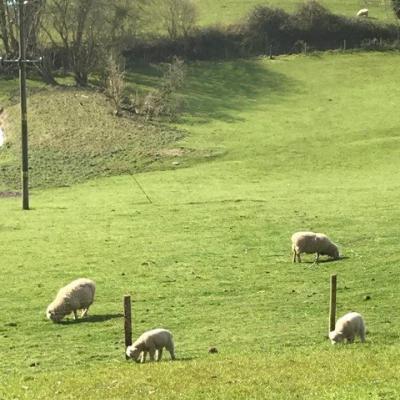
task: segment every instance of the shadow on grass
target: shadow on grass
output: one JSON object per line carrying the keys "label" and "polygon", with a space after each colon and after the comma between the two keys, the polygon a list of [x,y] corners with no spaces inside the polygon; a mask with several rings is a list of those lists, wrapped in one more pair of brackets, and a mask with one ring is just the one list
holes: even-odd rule
{"label": "shadow on grass", "polygon": [[319,260],[317,264],[315,261],[302,261],[302,263],[307,264],[311,264],[315,265],[328,263],[332,263],[336,262],[350,258],[351,257],[345,256],[340,256],[339,259],[328,258],[328,259]]}
{"label": "shadow on grass", "polygon": [[[178,357],[174,360],[171,359],[168,354],[164,356],[161,361],[150,361],[148,358],[144,364],[158,363],[180,362],[188,362],[197,359],[196,357]],[[143,363],[139,362],[132,359],[128,359],[125,361],[135,364],[143,365]]]}
{"label": "shadow on grass", "polygon": [[[262,99],[262,105],[279,101],[280,97],[287,95],[300,88],[299,84],[285,75],[269,68],[267,63],[259,60],[241,60],[218,62],[197,62],[189,64],[186,81],[182,93],[185,99],[185,109],[189,114],[198,118],[197,123],[206,123],[212,119],[218,119],[230,123],[243,120],[237,113],[253,107],[257,107],[257,100]],[[159,66],[146,66],[132,67],[126,79],[131,88],[140,85],[150,90],[160,86],[160,78],[162,74]]]}
{"label": "shadow on grass", "polygon": [[242,120],[237,113],[257,106],[257,100],[262,99],[262,105],[279,101],[280,97],[294,91],[298,86],[297,82],[280,73],[268,68],[265,63],[255,60],[238,60],[233,62],[228,62],[198,63],[190,67],[190,74],[185,89],[187,108],[190,113],[203,119],[204,124],[211,119],[219,119],[228,122],[234,122]]}
{"label": "shadow on grass", "polygon": [[92,315],[82,318],[80,318],[76,320],[70,320],[60,321],[59,323],[64,325],[68,325],[82,323],[92,323],[105,322],[112,319],[125,317],[124,316],[123,314],[105,314],[103,315]]}
{"label": "shadow on grass", "polygon": [[321,260],[317,263],[329,263],[341,261],[347,259],[351,257],[345,256],[340,256],[339,259],[333,259],[331,258],[327,259]]}

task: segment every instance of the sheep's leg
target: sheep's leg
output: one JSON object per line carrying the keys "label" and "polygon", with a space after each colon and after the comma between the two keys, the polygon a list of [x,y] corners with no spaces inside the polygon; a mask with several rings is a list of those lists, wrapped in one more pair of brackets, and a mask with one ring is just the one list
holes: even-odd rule
{"label": "sheep's leg", "polygon": [[300,253],[297,253],[298,262],[301,263],[301,260]]}
{"label": "sheep's leg", "polygon": [[147,356],[147,351],[143,351],[141,357],[141,363],[145,363]]}
{"label": "sheep's leg", "polygon": [[297,255],[295,250],[293,248],[293,263],[296,263],[296,257]]}
{"label": "sheep's leg", "polygon": [[318,263],[319,261],[319,257],[320,255],[317,251],[315,261],[313,262]]}
{"label": "sheep's leg", "polygon": [[77,310],[73,310],[74,316],[74,320],[77,320],[78,318]]}
{"label": "sheep's leg", "polygon": [[166,347],[170,354],[172,360],[175,360],[176,358],[174,352],[174,345],[175,344],[171,343],[167,346],[169,347]]}
{"label": "sheep's leg", "polygon": [[158,348],[157,361],[161,361],[162,358],[163,348],[160,348],[159,350]]}
{"label": "sheep's leg", "polygon": [[365,343],[365,330],[364,325],[360,330],[360,339],[362,343]]}
{"label": "sheep's leg", "polygon": [[88,308],[84,308],[86,309],[82,309],[81,318],[86,317],[88,314]]}
{"label": "sheep's leg", "polygon": [[354,335],[352,336],[347,337],[347,342],[349,343],[353,343],[354,341]]}
{"label": "sheep's leg", "polygon": [[150,361],[155,361],[155,354],[156,350],[155,347],[150,347],[152,348],[149,348]]}

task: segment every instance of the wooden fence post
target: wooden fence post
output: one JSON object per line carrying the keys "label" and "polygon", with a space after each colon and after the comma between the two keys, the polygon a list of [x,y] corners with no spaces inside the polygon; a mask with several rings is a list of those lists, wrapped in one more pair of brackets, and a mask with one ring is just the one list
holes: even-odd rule
{"label": "wooden fence post", "polygon": [[333,331],[335,329],[336,317],[336,299],[337,279],[337,275],[335,274],[330,276],[330,300],[329,321],[329,332]]}
{"label": "wooden fence post", "polygon": [[126,354],[126,348],[132,344],[132,331],[131,310],[131,296],[129,295],[125,295],[124,298],[124,322],[125,344],[125,355],[126,359],[130,359],[129,358]]}

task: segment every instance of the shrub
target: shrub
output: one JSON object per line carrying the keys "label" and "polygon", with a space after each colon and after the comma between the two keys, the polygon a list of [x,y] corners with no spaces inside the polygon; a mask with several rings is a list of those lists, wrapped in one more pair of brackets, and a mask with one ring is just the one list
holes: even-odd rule
{"label": "shrub", "polygon": [[376,23],[369,19],[349,18],[333,14],[319,3],[315,1],[310,1],[300,6],[297,12],[293,15],[294,23],[297,33],[298,39],[304,40],[311,47],[321,50],[339,48],[345,39],[348,48],[355,48],[360,47],[362,40],[371,40],[375,38],[384,39],[396,39],[396,27],[393,25],[385,25]]}
{"label": "shrub", "polygon": [[242,41],[243,35],[237,27],[220,28],[214,27],[195,30],[185,37],[181,37],[175,40],[164,37],[147,41],[143,40],[137,42],[122,54],[129,60],[136,62],[142,61],[147,63],[154,62],[171,62],[175,56],[191,60],[205,60],[235,57],[245,55],[242,51]]}
{"label": "shrub", "polygon": [[174,40],[181,36],[186,37],[194,28],[197,18],[197,10],[192,0],[162,0],[158,5],[158,10],[157,15],[161,22],[161,23],[168,33],[169,37]]}
{"label": "shrub", "polygon": [[336,47],[342,41],[346,38],[346,18],[333,14],[327,9],[315,1],[310,1],[301,5],[293,16],[293,20],[297,31],[298,38],[305,41],[309,45],[320,49],[324,49]]}
{"label": "shrub", "polygon": [[400,0],[391,0],[391,6],[393,11],[396,18],[400,19]]}
{"label": "shrub", "polygon": [[244,31],[244,46],[248,49],[250,53],[261,53],[269,51],[269,47],[273,45],[283,47],[289,42],[293,36],[290,15],[281,9],[264,6],[256,6],[252,12],[248,15]]}
{"label": "shrub", "polygon": [[184,45],[185,53],[189,54],[189,58],[194,59],[206,60],[209,59],[217,59],[235,57],[242,55],[241,50],[241,40],[240,33],[236,32],[234,27],[228,28],[210,27],[197,30],[185,40]]}
{"label": "shrub", "polygon": [[176,57],[175,57],[172,63],[167,65],[167,70],[163,76],[160,88],[149,93],[144,100],[143,112],[148,120],[157,117],[164,116],[172,120],[173,120],[177,117],[178,113],[182,111],[183,103],[181,99],[177,94],[177,92],[183,85],[185,77],[185,68],[184,61]]}
{"label": "shrub", "polygon": [[118,117],[121,113],[123,98],[123,93],[125,86],[125,71],[123,66],[121,62],[117,62],[114,56],[110,56],[108,60],[107,65],[106,90],[106,94],[111,100],[115,108],[114,112]]}

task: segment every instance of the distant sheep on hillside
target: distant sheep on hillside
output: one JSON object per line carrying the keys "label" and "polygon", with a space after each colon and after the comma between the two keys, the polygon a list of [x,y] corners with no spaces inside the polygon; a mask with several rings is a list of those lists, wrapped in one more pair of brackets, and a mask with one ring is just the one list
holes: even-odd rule
{"label": "distant sheep on hillside", "polygon": [[365,330],[366,332],[365,324],[363,318],[360,313],[354,312],[350,312],[337,320],[335,327],[335,330],[329,333],[329,338],[332,344],[335,344],[347,340],[348,343],[352,343],[356,336],[360,336],[361,343],[365,343]]}
{"label": "distant sheep on hillside", "polygon": [[331,257],[335,259],[339,259],[339,252],[338,248],[326,235],[321,233],[307,232],[297,232],[292,235],[291,239],[292,243],[293,257],[293,261],[295,264],[296,258],[300,264],[301,262],[300,254],[302,253],[311,254],[316,253],[316,257],[315,261],[318,262],[320,255],[326,255]]}
{"label": "distant sheep on hillside", "polygon": [[131,358],[138,362],[146,363],[145,362],[148,352],[150,355],[150,360],[153,361],[155,360],[155,353],[157,349],[157,361],[160,361],[162,357],[162,353],[164,346],[169,352],[173,361],[175,359],[173,338],[171,332],[165,329],[159,329],[161,328],[148,331],[142,334],[132,345],[127,347],[126,351],[126,355]]}
{"label": "distant sheep on hillside", "polygon": [[366,8],[362,8],[364,9],[360,9],[357,13],[356,16],[359,17],[368,17],[368,9]]}
{"label": "distant sheep on hillside", "polygon": [[64,317],[72,312],[74,313],[74,319],[78,319],[77,310],[82,310],[81,318],[87,315],[89,307],[94,302],[95,288],[95,284],[92,280],[84,278],[75,280],[59,290],[55,299],[48,307],[46,312],[47,318],[52,320],[54,322],[60,322]]}

